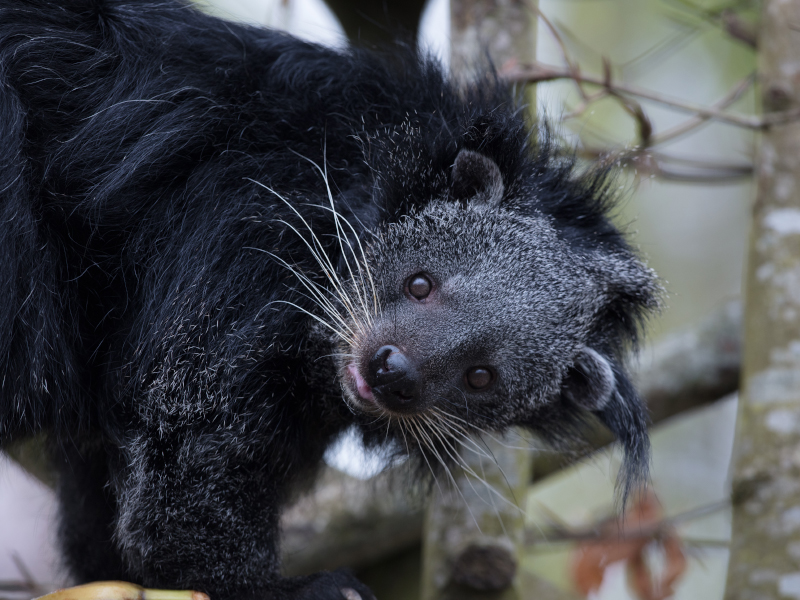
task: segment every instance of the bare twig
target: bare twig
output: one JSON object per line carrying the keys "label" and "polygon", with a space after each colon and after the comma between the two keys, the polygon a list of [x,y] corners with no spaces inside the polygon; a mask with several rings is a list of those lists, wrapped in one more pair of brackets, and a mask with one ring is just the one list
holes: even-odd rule
{"label": "bare twig", "polygon": [[20,574],[24,584],[28,590],[30,590],[38,595],[46,592],[38,585],[29,569],[27,567],[17,553],[13,552],[11,558]]}
{"label": "bare twig", "polygon": [[[695,116],[674,127],[654,136],[651,142],[653,146],[677,139],[687,133],[708,122],[709,118],[702,116]],[[755,74],[751,74],[736,84],[725,96],[712,106],[713,110],[721,111],[735,103],[749,89],[750,89],[755,81]]]}
{"label": "bare twig", "polygon": [[580,75],[580,69],[577,63],[572,60],[561,35],[559,31],[549,19],[539,8],[537,3],[528,1],[527,4],[530,10],[537,15],[554,37],[569,71],[572,74],[580,95],[584,101],[588,101],[588,95],[581,84]]}
{"label": "bare twig", "polygon": [[52,589],[38,583],[22,560],[17,554],[12,552],[11,558],[20,574],[21,580],[0,580],[0,592],[10,595],[8,596],[0,596],[0,599],[4,600],[33,598],[41,596],[53,590]]}
{"label": "bare twig", "polygon": [[544,530],[540,527],[531,528],[526,531],[526,543],[539,545],[581,541],[602,541],[612,535],[615,541],[622,540],[649,539],[661,536],[674,529],[677,525],[716,513],[730,507],[730,501],[725,500],[693,508],[670,517],[666,517],[655,522],[633,527],[627,527],[621,530],[615,530],[611,535],[608,528],[609,523],[616,522],[619,517],[608,517],[583,528],[572,528],[559,520],[552,524],[549,529]]}
{"label": "bare twig", "polygon": [[703,159],[678,157],[654,151],[650,148],[635,147],[611,151],[607,148],[584,147],[575,150],[579,157],[606,165],[634,169],[637,175],[651,175],[674,181],[697,184],[718,183],[728,182],[751,176],[753,172],[753,165],[749,163],[734,163],[711,161]]}
{"label": "bare twig", "polygon": [[752,0],[746,0],[735,3],[737,4],[713,9],[705,9],[692,2],[685,0],[672,0],[682,6],[703,21],[720,29],[733,38],[754,49],[758,48],[758,35],[757,28],[742,18],[738,11],[753,5]]}
{"label": "bare twig", "polygon": [[[769,113],[760,117],[726,113],[719,109],[668,97],[648,89],[628,84],[610,81],[605,77],[599,77],[580,74],[579,78],[582,83],[599,86],[615,95],[626,95],[641,98],[667,106],[676,110],[693,114],[704,119],[713,120],[750,129],[762,129],[800,119],[800,108]],[[504,71],[499,74],[511,83],[534,83],[564,79],[575,79],[574,74],[565,69],[537,62],[526,66],[516,66]]]}
{"label": "bare twig", "polygon": [[607,58],[603,58],[603,69],[604,89],[612,96],[618,100],[626,112],[628,112],[637,123],[639,142],[638,147],[645,148],[650,146],[652,131],[652,124],[639,103],[633,99],[619,94],[614,88],[612,84],[612,80],[611,63]]}
{"label": "bare twig", "polygon": [[751,177],[753,173],[753,166],[749,164],[736,165],[734,164],[713,166],[705,166],[701,163],[681,168],[673,167],[665,163],[664,157],[653,155],[652,168],[650,172],[661,179],[685,183],[702,184],[727,183],[745,178]]}

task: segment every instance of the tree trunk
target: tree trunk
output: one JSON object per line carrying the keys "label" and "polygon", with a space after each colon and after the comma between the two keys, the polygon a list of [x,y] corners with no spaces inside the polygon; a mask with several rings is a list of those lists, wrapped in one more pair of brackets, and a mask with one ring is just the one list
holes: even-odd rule
{"label": "tree trunk", "polygon": [[466,449],[461,452],[462,461],[482,480],[462,469],[454,470],[452,480],[441,478],[426,512],[423,533],[422,600],[518,600],[524,597],[519,588],[521,580],[518,573],[524,537],[523,509],[530,475],[530,450],[510,448],[513,443],[502,443],[487,437],[484,441],[476,441],[475,452]]}
{"label": "tree trunk", "polygon": [[[800,122],[792,122],[767,129],[763,134],[757,167],[758,187],[754,208],[745,295],[745,323],[742,377],[733,476],[734,513],[732,546],[726,593],[728,600],[800,598]],[[800,0],[763,0],[759,65],[764,113],[800,108]]]}
{"label": "tree trunk", "polygon": [[464,82],[472,80],[483,72],[490,62],[499,69],[509,62],[530,63],[535,60],[537,16],[536,9],[538,2],[534,0],[450,0],[451,28],[450,34],[451,48],[450,67],[454,78]]}
{"label": "tree trunk", "polygon": [[[460,454],[466,468],[453,473],[452,481],[441,478],[427,511],[423,536],[422,600],[467,599],[518,600],[522,598],[523,576],[518,571],[523,541],[524,525],[522,507],[530,478],[531,450],[510,448],[527,445],[523,436],[508,445],[485,436],[471,445],[467,443]],[[450,63],[453,76],[459,81],[466,83],[485,70],[489,61],[498,68],[510,61],[531,62],[535,57],[536,14],[531,11],[536,5],[535,0],[451,0],[451,52]]]}
{"label": "tree trunk", "polygon": [[357,45],[385,47],[388,41],[398,39],[412,44],[417,36],[421,13],[425,4],[424,0],[383,0],[379,2],[372,0],[324,0],[340,22],[349,40]]}

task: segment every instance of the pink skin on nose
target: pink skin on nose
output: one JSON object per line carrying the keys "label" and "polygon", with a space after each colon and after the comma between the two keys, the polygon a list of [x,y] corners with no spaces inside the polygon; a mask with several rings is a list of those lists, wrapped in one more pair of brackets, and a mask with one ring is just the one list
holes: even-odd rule
{"label": "pink skin on nose", "polygon": [[356,385],[359,397],[369,402],[374,402],[374,396],[371,388],[360,374],[356,365],[354,364],[348,364],[347,369],[348,373],[353,379]]}

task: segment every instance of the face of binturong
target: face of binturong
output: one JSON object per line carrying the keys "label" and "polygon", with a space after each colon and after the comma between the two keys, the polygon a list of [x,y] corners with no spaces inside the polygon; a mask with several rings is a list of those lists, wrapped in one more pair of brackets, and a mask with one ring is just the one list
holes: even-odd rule
{"label": "face of binturong", "polygon": [[344,396],[353,411],[381,424],[400,439],[421,438],[420,449],[444,437],[459,437],[470,431],[503,430],[513,425],[524,425],[555,441],[590,413],[596,413],[623,439],[635,439],[626,450],[646,456],[646,447],[635,449],[632,444],[646,444],[644,412],[620,365],[615,348],[622,343],[612,320],[622,298],[650,298],[655,289],[653,274],[630,253],[574,247],[560,234],[552,217],[533,211],[519,211],[499,205],[505,192],[499,168],[490,159],[471,151],[461,151],[452,170],[452,189],[464,191],[433,202],[397,222],[386,224],[365,245],[362,261],[348,270],[352,274],[341,319],[338,370]]}
{"label": "face of binturong", "polygon": [[358,409],[400,419],[412,417],[465,419],[481,427],[501,428],[524,420],[533,408],[557,394],[566,371],[584,345],[603,293],[586,266],[570,253],[544,218],[524,218],[503,210],[489,210],[484,206],[439,201],[401,222],[387,227],[370,247],[370,267],[377,282],[375,312],[360,327],[340,372],[347,399]]}

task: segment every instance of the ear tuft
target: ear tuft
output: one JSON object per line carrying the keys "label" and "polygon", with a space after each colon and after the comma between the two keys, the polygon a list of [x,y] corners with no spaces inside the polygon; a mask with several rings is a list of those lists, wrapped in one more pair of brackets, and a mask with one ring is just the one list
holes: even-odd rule
{"label": "ear tuft", "polygon": [[562,385],[562,395],[572,403],[589,411],[598,411],[603,409],[608,403],[616,387],[614,372],[608,361],[593,349],[585,347],[575,360],[574,364],[569,370]]}
{"label": "ear tuft", "polygon": [[505,188],[500,170],[496,163],[488,157],[476,152],[463,149],[458,154],[452,168],[452,184],[450,198],[455,201],[484,203],[490,206],[497,206],[502,199]]}
{"label": "ear tuft", "polygon": [[646,484],[648,477],[649,458],[648,419],[646,406],[639,396],[622,368],[586,346],[579,354],[564,380],[562,387],[562,396],[568,403],[594,413],[619,441],[624,451],[625,458],[620,472],[618,491],[623,508],[631,493],[640,489]]}
{"label": "ear tuft", "polygon": [[596,413],[600,420],[618,439],[624,451],[624,461],[619,474],[618,489],[622,508],[633,492],[640,490],[647,484],[649,471],[650,447],[647,429],[648,423],[648,409],[624,372],[616,365],[612,365],[615,378],[615,390],[606,406]]}

